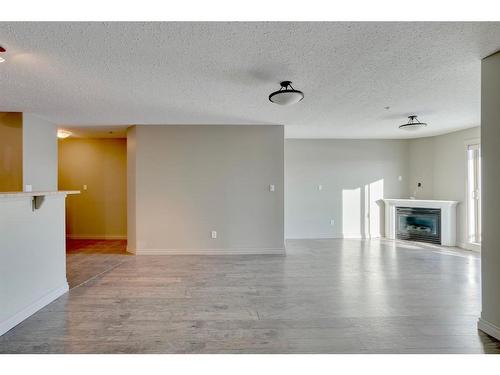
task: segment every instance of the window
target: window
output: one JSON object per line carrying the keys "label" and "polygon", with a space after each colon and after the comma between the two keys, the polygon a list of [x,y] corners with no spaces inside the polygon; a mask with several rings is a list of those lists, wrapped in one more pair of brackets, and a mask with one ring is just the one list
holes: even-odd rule
{"label": "window", "polygon": [[480,143],[472,143],[467,145],[467,240],[470,245],[481,245],[481,160]]}

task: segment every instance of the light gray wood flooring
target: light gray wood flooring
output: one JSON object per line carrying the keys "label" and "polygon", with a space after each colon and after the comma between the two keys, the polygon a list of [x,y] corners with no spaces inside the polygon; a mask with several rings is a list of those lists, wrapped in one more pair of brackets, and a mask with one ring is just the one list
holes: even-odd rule
{"label": "light gray wood flooring", "polygon": [[480,311],[480,261],[477,253],[409,243],[380,240],[292,240],[287,242],[287,256],[131,256],[124,253],[124,241],[88,241],[69,246],[68,261],[68,277],[72,290],[35,314],[0,338],[0,353],[500,353],[499,342],[477,331],[476,324]]}

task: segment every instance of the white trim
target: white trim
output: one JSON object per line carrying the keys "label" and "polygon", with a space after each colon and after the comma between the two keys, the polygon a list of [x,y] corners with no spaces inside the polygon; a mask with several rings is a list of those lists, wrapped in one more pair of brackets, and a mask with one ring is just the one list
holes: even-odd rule
{"label": "white trim", "polygon": [[86,239],[93,240],[91,239],[100,240],[126,240],[128,236],[124,235],[83,235],[71,234],[67,234],[66,237],[68,239],[77,239],[88,240]]}
{"label": "white trim", "polygon": [[461,242],[458,244],[458,248],[459,247],[466,250],[477,252],[481,252],[481,245],[479,244],[469,243],[465,243]]}
{"label": "white trim", "polygon": [[341,235],[331,234],[323,234],[319,235],[315,234],[317,235],[308,235],[298,236],[286,237],[285,240],[293,240],[312,239],[340,239],[345,238]]}
{"label": "white trim", "polygon": [[[469,209],[470,211],[469,202],[469,187],[468,155],[468,151],[470,146],[474,145],[478,145],[481,151],[481,138],[473,138],[464,140],[465,150],[465,166],[464,164],[466,178],[465,179],[465,218],[462,218],[462,222],[465,226],[465,238],[468,239],[470,238],[469,229]],[[464,243],[464,248],[468,250],[475,251],[481,251],[481,246],[475,244],[469,243]],[[479,195],[481,199],[482,192],[479,190]]]}
{"label": "white trim", "polygon": [[477,328],[478,326],[478,329],[491,336],[499,340],[500,340],[500,327],[497,326],[489,322],[488,322],[481,318],[479,318]]}
{"label": "white trim", "polygon": [[0,336],[2,335],[35,313],[67,292],[68,292],[69,288],[68,283],[64,281],[64,284],[46,294],[17,313],[6,320],[0,323]]}
{"label": "white trim", "polygon": [[285,255],[285,248],[230,248],[226,249],[127,249],[127,251],[136,255]]}
{"label": "white trim", "polygon": [[384,237],[380,235],[378,235],[368,236],[357,233],[353,234],[348,233],[344,234],[335,234],[311,235],[287,237],[285,240],[304,240],[309,239],[313,240],[316,239],[379,239]]}

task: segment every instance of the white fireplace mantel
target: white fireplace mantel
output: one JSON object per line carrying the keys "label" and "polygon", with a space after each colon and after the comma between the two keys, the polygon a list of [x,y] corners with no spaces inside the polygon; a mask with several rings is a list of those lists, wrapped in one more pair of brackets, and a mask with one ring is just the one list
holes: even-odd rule
{"label": "white fireplace mantel", "polygon": [[411,207],[428,208],[441,209],[441,244],[445,246],[456,246],[456,207],[459,202],[457,201],[430,200],[406,199],[383,199],[385,206],[385,230],[386,238],[395,239],[396,211],[396,207]]}

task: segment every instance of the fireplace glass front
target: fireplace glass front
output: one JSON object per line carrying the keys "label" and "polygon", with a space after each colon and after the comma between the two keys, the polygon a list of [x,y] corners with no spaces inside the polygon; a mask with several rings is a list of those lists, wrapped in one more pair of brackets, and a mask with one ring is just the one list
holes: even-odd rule
{"label": "fireplace glass front", "polygon": [[396,238],[405,240],[409,240],[441,244],[441,209],[405,207],[396,207],[396,218],[397,222],[396,229]]}

